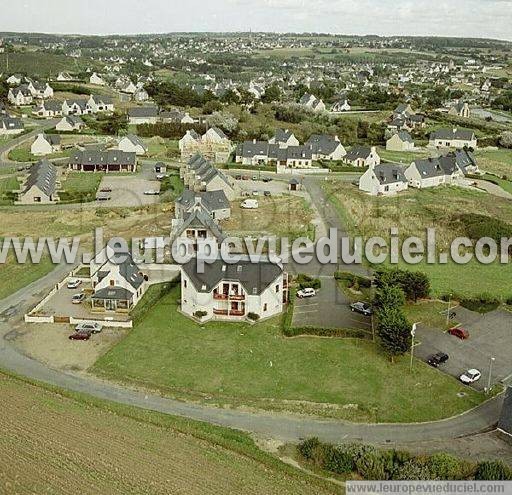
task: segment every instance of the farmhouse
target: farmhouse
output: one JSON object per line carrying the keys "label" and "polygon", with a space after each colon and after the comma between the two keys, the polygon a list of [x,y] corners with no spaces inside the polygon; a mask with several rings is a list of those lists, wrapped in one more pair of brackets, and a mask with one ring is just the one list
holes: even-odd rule
{"label": "farmhouse", "polygon": [[261,318],[266,318],[280,314],[283,310],[283,306],[288,298],[288,278],[281,265],[272,263],[262,256],[257,262],[253,262],[247,257],[242,257],[237,263],[229,264],[220,259],[206,265],[202,273],[198,273],[197,262],[195,258],[182,266],[181,285],[181,311],[192,318],[201,316],[203,320],[219,319],[230,321],[236,321],[248,317],[251,313]]}
{"label": "farmhouse", "polygon": [[103,86],[106,85],[106,84],[102,77],[100,76],[95,72],[90,76],[89,80],[90,84]]}
{"label": "farmhouse", "polygon": [[91,276],[92,287],[94,292],[91,299],[92,307],[92,312],[127,312],[137,304],[144,294],[148,285],[145,277],[139,268],[134,262],[129,253],[116,253],[116,255],[111,257],[104,262]]}
{"label": "farmhouse", "polygon": [[85,124],[82,119],[78,116],[74,115],[67,115],[62,118],[56,125],[56,130],[60,132],[67,132],[80,131],[85,128]]}
{"label": "farmhouse", "polygon": [[403,152],[410,151],[414,151],[414,142],[411,136],[407,131],[401,130],[393,135],[391,138],[386,141],[386,150],[391,151]]}
{"label": "farmhouse", "polygon": [[148,147],[144,143],[141,138],[133,134],[129,134],[120,140],[118,145],[118,149],[125,152],[131,152],[136,153],[137,156],[142,156],[148,153]]}
{"label": "farmhouse", "polygon": [[22,133],[24,130],[24,124],[20,119],[8,117],[0,117],[0,135],[16,135]]}
{"label": "farmhouse", "polygon": [[13,74],[6,79],[6,82],[11,86],[17,86],[21,84],[23,80],[23,76],[19,74]]}
{"label": "farmhouse", "polygon": [[343,157],[343,161],[348,164],[355,167],[368,167],[374,165],[379,165],[381,161],[380,157],[377,152],[376,147],[360,146],[356,146],[346,153],[347,154]]}
{"label": "farmhouse", "polygon": [[466,148],[477,149],[477,140],[474,131],[466,129],[456,129],[458,128],[451,129],[443,128],[431,133],[429,141],[429,147],[442,148],[448,147],[457,148]]}
{"label": "farmhouse", "polygon": [[410,165],[405,171],[405,175],[408,181],[409,186],[421,189],[423,188],[434,187],[444,184],[452,183],[453,179],[457,176],[457,170],[454,168],[449,166],[449,163],[443,162],[437,158],[431,158],[423,160],[417,160]]}
{"label": "farmhouse", "polygon": [[16,203],[21,205],[42,204],[51,204],[56,203],[59,199],[56,191],[57,173],[56,167],[47,160],[42,160],[31,166],[28,178],[22,187],[22,191],[17,193],[17,198]]}
{"label": "farmhouse", "polygon": [[351,106],[347,98],[340,98],[332,107],[331,112],[334,113],[339,113],[346,112],[351,110]]}
{"label": "farmhouse", "polygon": [[34,98],[45,99],[53,97],[54,93],[53,88],[47,83],[42,83],[35,81],[30,81],[28,84],[28,88],[31,92]]}
{"label": "farmhouse", "polygon": [[461,100],[460,99],[457,103],[451,106],[448,112],[448,114],[465,118],[469,118],[471,113],[470,108],[468,103]]}
{"label": "farmhouse", "polygon": [[195,209],[200,208],[211,216],[216,221],[227,219],[231,216],[231,207],[224,191],[220,190],[213,191],[195,192],[188,189],[185,189],[180,197],[175,200],[175,214],[176,218],[183,218],[189,213]]}
{"label": "farmhouse", "polygon": [[401,167],[389,164],[384,164],[380,165],[370,165],[368,170],[361,176],[359,183],[359,189],[372,195],[393,195],[408,188],[408,182]]}
{"label": "farmhouse", "polygon": [[34,141],[31,146],[31,154],[36,156],[40,156],[47,155],[61,151],[61,139],[59,135],[47,135],[43,133],[39,133]]}
{"label": "farmhouse", "polygon": [[118,150],[99,151],[93,150],[75,150],[70,157],[69,166],[71,170],[87,172],[134,172],[136,169],[136,153],[128,153]]}

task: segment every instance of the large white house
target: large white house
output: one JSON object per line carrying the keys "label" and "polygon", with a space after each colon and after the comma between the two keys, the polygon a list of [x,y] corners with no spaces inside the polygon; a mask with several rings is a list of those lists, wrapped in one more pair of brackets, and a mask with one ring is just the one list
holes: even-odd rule
{"label": "large white house", "polygon": [[466,148],[477,149],[477,139],[474,131],[467,129],[459,129],[455,128],[453,129],[443,128],[431,133],[429,141],[429,147],[442,148],[446,148],[450,147],[459,149]]}
{"label": "large white house", "polygon": [[36,137],[34,141],[31,146],[31,154],[37,156],[42,156],[51,154],[57,152],[61,150],[61,140],[59,135],[47,135],[43,133],[39,133]]}
{"label": "large white house", "polygon": [[344,147],[337,136],[331,136],[324,134],[313,134],[305,144],[306,147],[310,147],[312,152],[312,158],[314,161],[323,160],[341,160],[347,153]]}
{"label": "large white house", "polygon": [[408,189],[408,182],[403,170],[400,166],[389,164],[382,164],[378,165],[370,165],[368,170],[362,175],[359,181],[359,189],[372,195],[384,195],[389,196]]}
{"label": "large white house", "polygon": [[355,146],[347,152],[343,158],[343,161],[348,164],[355,167],[369,167],[381,164],[381,159],[378,153],[376,147],[362,146]]}
{"label": "large white house", "polygon": [[218,319],[232,321],[242,320],[250,315],[256,315],[260,318],[267,318],[280,314],[288,298],[288,279],[281,264],[275,264],[264,258],[252,261],[247,257],[243,257],[237,263],[229,264],[221,259],[205,264],[204,270],[198,270],[197,260],[195,257],[181,267],[181,309],[184,314],[205,320]]}
{"label": "large white house", "polygon": [[138,156],[142,156],[148,154],[148,148],[140,137],[133,134],[129,134],[119,140],[118,149],[125,152],[134,152]]}

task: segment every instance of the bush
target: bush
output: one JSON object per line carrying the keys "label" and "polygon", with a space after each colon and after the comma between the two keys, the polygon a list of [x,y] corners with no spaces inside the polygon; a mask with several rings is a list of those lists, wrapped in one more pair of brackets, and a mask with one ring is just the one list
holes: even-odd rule
{"label": "bush", "polygon": [[356,290],[363,289],[367,289],[371,288],[372,284],[372,280],[370,278],[361,276],[347,272],[336,272],[334,275],[335,279],[341,282],[348,288]]}
{"label": "bush", "polygon": [[353,456],[350,451],[342,447],[332,447],[325,452],[325,459],[323,468],[331,472],[338,474],[347,474],[353,472],[355,468],[354,460]]}
{"label": "bush", "polygon": [[194,314],[194,315],[196,318],[201,319],[206,316],[207,316],[208,313],[205,311],[196,311]]}
{"label": "bush", "polygon": [[310,327],[307,326],[303,327],[293,327],[289,326],[282,329],[285,336],[290,337],[309,335],[325,337],[349,338],[372,339],[372,333],[369,331],[361,329],[340,329],[332,328]]}
{"label": "bush", "polygon": [[475,475],[475,480],[512,480],[512,470],[501,461],[487,461],[478,463]]}
{"label": "bush", "polygon": [[468,463],[465,462],[452,455],[444,453],[437,453],[430,456],[426,461],[426,465],[432,476],[437,479],[444,480],[462,480],[466,478],[468,473]]}
{"label": "bush", "polygon": [[381,288],[387,285],[400,287],[405,293],[407,300],[412,300],[416,302],[419,299],[428,297],[431,289],[430,282],[426,274],[421,272],[396,269],[381,269],[376,272],[375,282],[378,288]]}
{"label": "bush", "polygon": [[471,311],[482,313],[482,314],[493,311],[499,307],[500,303],[499,299],[489,294],[483,294],[477,297],[469,298],[464,298],[460,300],[460,304],[465,308]]}
{"label": "bush", "polygon": [[411,460],[402,465],[398,467],[394,474],[393,479],[398,481],[419,480],[429,480],[433,479],[432,475],[429,470],[427,466],[419,462],[415,459],[416,460]]}
{"label": "bush", "polygon": [[313,460],[315,450],[321,445],[320,440],[316,437],[312,437],[314,438],[307,439],[300,443],[297,448],[299,453],[304,459],[309,460]]}
{"label": "bush", "polygon": [[321,287],[321,283],[320,279],[316,279],[308,275],[304,274],[300,274],[296,276],[296,281],[300,289],[308,288],[312,288],[316,290],[320,289]]}
{"label": "bush", "polygon": [[250,320],[254,321],[258,321],[260,319],[260,315],[256,314],[257,313],[250,312],[247,316]]}
{"label": "bush", "polygon": [[381,453],[377,451],[368,451],[356,461],[356,467],[357,471],[364,479],[371,480],[385,480],[387,477],[385,468],[384,459]]}
{"label": "bush", "polygon": [[462,225],[466,236],[475,241],[485,237],[489,237],[493,239],[498,243],[500,242],[502,237],[512,237],[512,225],[499,218],[491,217],[474,213],[466,213],[452,217],[452,223],[456,226]]}

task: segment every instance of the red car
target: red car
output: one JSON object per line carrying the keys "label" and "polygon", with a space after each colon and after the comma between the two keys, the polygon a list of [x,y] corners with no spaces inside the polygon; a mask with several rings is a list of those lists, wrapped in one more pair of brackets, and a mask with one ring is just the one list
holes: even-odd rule
{"label": "red car", "polygon": [[459,327],[454,327],[449,330],[448,333],[462,340],[465,340],[469,338],[469,333],[466,329]]}
{"label": "red car", "polygon": [[89,340],[91,337],[91,333],[89,332],[77,332],[69,336],[69,339],[72,340]]}

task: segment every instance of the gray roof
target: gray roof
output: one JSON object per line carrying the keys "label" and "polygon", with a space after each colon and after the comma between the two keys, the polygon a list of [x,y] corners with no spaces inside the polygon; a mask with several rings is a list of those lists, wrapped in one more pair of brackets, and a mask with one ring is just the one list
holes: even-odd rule
{"label": "gray roof", "polygon": [[92,299],[97,300],[120,300],[124,301],[126,300],[131,301],[133,297],[133,293],[126,289],[118,286],[111,287],[107,287],[96,291],[92,297]]}
{"label": "gray roof", "polygon": [[278,129],[275,133],[274,138],[275,142],[278,143],[285,143],[293,136],[293,132],[289,130]]}
{"label": "gray roof", "polygon": [[429,159],[416,160],[414,163],[419,173],[422,178],[429,178],[442,176],[447,175],[451,175],[454,170],[450,170],[449,163],[441,163],[440,159],[436,158],[427,158]]}
{"label": "gray roof", "polygon": [[136,161],[136,154],[133,152],[126,152],[118,150],[97,151],[95,150],[76,150],[71,154],[69,162],[70,164],[85,165],[107,165],[105,164],[114,165],[135,165]]}
{"label": "gray roof", "polygon": [[140,146],[144,149],[147,149],[147,147],[143,141],[139,136],[133,134],[129,134],[125,137],[134,145],[136,146]]}
{"label": "gray roof", "polygon": [[83,121],[79,116],[73,115],[67,115],[69,116],[65,116],[64,118],[69,124],[73,126],[78,125],[85,125]]}
{"label": "gray roof", "polygon": [[214,178],[218,176],[230,187],[232,186],[229,181],[225,175],[220,171],[214,167],[212,163],[204,158],[201,154],[196,154],[189,160],[188,167],[191,170],[193,170],[201,181],[207,184]]}
{"label": "gray roof", "polygon": [[262,258],[256,263],[252,263],[248,257],[244,257],[235,264],[229,264],[224,261],[219,259],[212,263],[205,264],[203,273],[197,273],[197,261],[195,258],[186,263],[182,267],[185,272],[191,280],[197,291],[207,293],[211,292],[221,281],[232,281],[239,282],[244,288],[248,295],[259,295],[282,274],[283,270],[281,266],[270,262],[267,258]]}
{"label": "gray roof", "polygon": [[91,95],[90,97],[97,103],[102,103],[107,105],[112,104],[113,104],[113,98],[102,95]]}
{"label": "gray roof", "polygon": [[134,262],[130,253],[122,253],[116,252],[115,256],[113,256],[107,261],[104,264],[98,271],[102,280],[109,273],[108,264],[114,264],[119,266],[119,273],[129,284],[135,291],[144,283],[144,278],[139,268]]}
{"label": "gray roof", "polygon": [[68,106],[71,107],[74,105],[78,106],[80,109],[85,110],[87,107],[87,100],[83,99],[75,98],[71,99],[67,99],[65,100]]}
{"label": "gray roof", "polygon": [[157,117],[158,113],[158,108],[155,106],[144,106],[140,107],[136,107],[128,109],[128,115],[131,117],[140,118]]}
{"label": "gray roof", "polygon": [[508,387],[506,392],[501,415],[498,424],[498,428],[507,433],[512,435],[512,387]]}
{"label": "gray roof", "polygon": [[196,199],[200,200],[202,206],[210,213],[216,210],[225,209],[229,208],[230,204],[223,190],[199,192],[195,192],[185,189],[180,197],[175,201],[179,204],[186,210],[192,207],[196,203]]}
{"label": "gray roof", "polygon": [[348,151],[345,157],[345,159],[350,161],[354,161],[361,158],[365,160],[370,156],[371,152],[372,152],[371,147],[365,146],[354,146],[353,148]]}
{"label": "gray roof", "polygon": [[241,156],[245,158],[251,158],[254,156],[269,156],[269,147],[271,146],[268,142],[264,141],[245,141],[244,143],[240,143],[237,147],[236,154],[237,156]]}
{"label": "gray roof", "polygon": [[403,142],[413,143],[413,140],[411,136],[407,131],[402,130],[397,133],[399,138]]}
{"label": "gray roof", "polygon": [[340,146],[340,142],[338,141],[332,136],[324,134],[313,134],[308,140],[305,144],[311,147],[314,154],[326,155],[326,156],[330,155]]}
{"label": "gray roof", "polygon": [[47,110],[51,111],[56,112],[62,111],[62,101],[56,100],[49,100],[42,102],[41,107],[43,107]]}
{"label": "gray roof", "polygon": [[375,166],[373,170],[374,173],[381,185],[382,184],[387,184],[401,182],[408,182],[401,167],[388,164],[381,164]]}
{"label": "gray roof", "polygon": [[475,135],[474,136],[474,131],[466,129],[453,129],[443,128],[431,133],[431,139],[454,140],[473,140]]}
{"label": "gray roof", "polygon": [[31,166],[29,175],[23,192],[25,193],[34,186],[38,187],[43,192],[48,196],[55,194],[56,186],[57,171],[56,167],[47,160],[44,159]]}
{"label": "gray roof", "polygon": [[209,129],[213,130],[220,138],[224,139],[228,139],[228,137],[226,135],[220,128],[214,126]]}
{"label": "gray roof", "polygon": [[23,122],[19,119],[18,118],[4,117],[5,118],[0,118],[0,128],[4,127],[9,130],[17,129],[21,131],[24,127],[24,126]]}
{"label": "gray roof", "polygon": [[177,236],[181,235],[186,229],[193,228],[203,228],[209,230],[220,243],[225,239],[223,232],[208,213],[200,209],[191,212],[185,215],[182,224],[176,229],[175,234]]}

